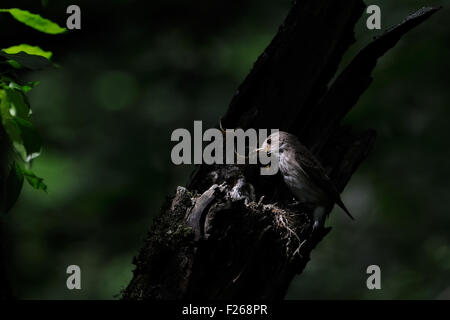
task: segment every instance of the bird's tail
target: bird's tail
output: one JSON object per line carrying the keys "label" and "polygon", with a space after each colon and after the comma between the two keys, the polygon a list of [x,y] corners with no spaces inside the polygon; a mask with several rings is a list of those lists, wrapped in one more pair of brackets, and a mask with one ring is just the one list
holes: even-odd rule
{"label": "bird's tail", "polygon": [[339,198],[337,202],[336,202],[339,207],[353,220],[355,220],[355,219],[351,214],[344,204],[342,200]]}

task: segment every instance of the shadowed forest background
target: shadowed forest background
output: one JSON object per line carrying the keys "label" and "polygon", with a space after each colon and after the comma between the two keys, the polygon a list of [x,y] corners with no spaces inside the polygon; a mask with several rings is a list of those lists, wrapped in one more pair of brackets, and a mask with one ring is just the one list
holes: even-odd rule
{"label": "shadowed forest background", "polygon": [[[44,141],[43,154],[34,162],[34,170],[48,184],[48,194],[34,191],[27,184],[14,209],[6,216],[10,250],[10,275],[15,296],[22,298],[49,299],[111,299],[127,285],[132,275],[132,259],[141,246],[154,216],[158,214],[165,197],[187,182],[193,166],[173,166],[170,159],[170,135],[175,128],[193,128],[193,120],[204,120],[204,127],[217,125],[236,89],[250,70],[254,61],[271,40],[290,7],[290,1],[161,1],[44,1],[2,1],[3,8],[16,7],[32,11],[65,25],[67,5],[78,4],[82,11],[82,30],[58,36],[48,36],[21,25],[5,14],[0,16],[1,48],[20,43],[29,43],[54,52],[54,61],[61,67],[30,74],[28,79],[40,81],[40,85],[29,94],[35,123]],[[375,149],[354,176],[343,194],[343,200],[356,219],[353,223],[339,214],[332,214],[328,222],[334,230],[314,251],[304,273],[293,282],[288,295],[289,299],[335,298],[382,299],[450,298],[450,157],[449,140],[450,0],[432,1],[407,0],[397,1],[366,0],[366,4],[377,4],[381,6],[383,30],[399,21],[423,5],[444,5],[444,10],[405,37],[396,48],[381,59],[374,73],[374,81],[345,122],[355,128],[374,128],[379,133]],[[69,291],[66,287],[66,267],[73,264],[80,265],[82,272],[82,290]],[[369,291],[366,286],[366,267],[373,264],[380,265],[382,272],[382,290]],[[362,41],[346,55],[345,62],[380,32],[366,30],[364,18],[358,25],[355,36]]]}

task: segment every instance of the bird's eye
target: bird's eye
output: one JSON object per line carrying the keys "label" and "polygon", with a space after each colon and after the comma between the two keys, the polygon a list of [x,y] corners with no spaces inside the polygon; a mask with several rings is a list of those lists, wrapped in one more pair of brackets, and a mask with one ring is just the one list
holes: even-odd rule
{"label": "bird's eye", "polygon": [[271,142],[271,138],[270,138],[268,139],[267,140],[267,144],[269,144],[270,146]]}

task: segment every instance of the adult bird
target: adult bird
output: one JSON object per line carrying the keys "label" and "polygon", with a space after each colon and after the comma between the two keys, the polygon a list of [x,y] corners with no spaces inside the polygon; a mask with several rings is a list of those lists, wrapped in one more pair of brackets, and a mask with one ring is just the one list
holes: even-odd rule
{"label": "adult bird", "polygon": [[311,152],[304,146],[300,142],[294,135],[286,132],[279,131],[270,135],[256,152],[265,152],[274,156],[278,159],[280,172],[286,185],[298,202],[313,206],[313,234],[324,226],[326,217],[336,203],[352,220],[354,219],[342,201],[340,195],[335,186],[327,175],[324,168]]}

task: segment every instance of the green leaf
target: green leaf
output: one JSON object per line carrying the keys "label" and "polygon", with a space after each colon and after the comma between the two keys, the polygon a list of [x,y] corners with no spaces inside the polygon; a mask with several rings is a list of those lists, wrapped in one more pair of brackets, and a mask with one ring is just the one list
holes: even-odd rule
{"label": "green leaf", "polygon": [[[39,81],[29,82],[25,82],[24,84],[20,84],[8,77],[4,77],[0,78],[0,86],[4,88],[9,88],[18,90],[24,93],[25,94],[32,90],[32,89],[38,85],[39,85]],[[24,95],[24,99],[27,100],[26,98]],[[29,105],[28,100],[27,102]]]}
{"label": "green leaf", "polygon": [[10,9],[0,9],[0,12],[4,12],[9,13],[17,20],[22,23],[39,31],[50,34],[59,34],[64,33],[67,29],[59,26],[59,25],[51,21],[40,16],[41,15],[31,13],[28,11],[15,8]]}
{"label": "green leaf", "polygon": [[14,162],[12,166],[6,181],[5,196],[5,205],[4,209],[6,213],[11,209],[16,202],[20,194],[23,185],[24,177],[22,169],[18,164]]}
{"label": "green leaf", "polygon": [[[21,131],[18,125],[14,119],[10,118],[5,118],[2,114],[2,120],[3,126],[7,134],[13,145],[14,145],[14,143],[22,145]],[[24,159],[25,157],[26,159],[26,152],[24,147],[23,149],[24,153],[22,153]]]}
{"label": "green leaf", "polygon": [[26,94],[27,93],[30,91],[40,83],[39,81],[29,81],[31,82],[26,82],[25,84],[20,86],[22,91]]}
{"label": "green leaf", "polygon": [[9,102],[9,111],[12,116],[18,117],[24,119],[28,119],[30,114],[30,108],[27,100],[23,92],[15,89],[10,88],[6,88],[5,90],[7,99]]}
{"label": "green leaf", "polygon": [[33,46],[26,44],[22,44],[20,45],[14,46],[7,48],[1,50],[5,52],[5,53],[10,54],[16,54],[22,52],[24,52],[30,55],[35,55],[43,57],[49,60],[50,60],[53,54],[52,52],[43,50],[39,47],[37,46]]}
{"label": "green leaf", "polygon": [[0,113],[3,126],[16,151],[22,158],[25,162],[29,162],[40,155],[42,142],[40,136],[31,121],[27,102],[23,92],[8,87],[0,90]]}
{"label": "green leaf", "polygon": [[34,126],[31,122],[17,117],[16,116],[15,120],[21,132],[22,144],[24,146],[26,153],[26,157],[24,160],[27,162],[29,162],[40,155],[41,152],[42,142],[41,138]]}
{"label": "green leaf", "polygon": [[13,68],[17,69],[21,69],[22,67],[19,63],[13,60],[7,60],[7,63],[11,65]]}
{"label": "green leaf", "polygon": [[46,68],[51,66],[52,64],[48,59],[38,55],[34,55],[28,54],[24,52],[20,52],[15,54],[9,54],[3,51],[0,51],[0,55],[8,59],[10,64],[16,68],[25,68],[33,70],[37,70]]}
{"label": "green leaf", "polygon": [[43,182],[43,178],[41,178],[37,176],[31,171],[27,170],[22,167],[21,168],[23,175],[27,181],[34,189],[38,190],[42,190],[46,192],[47,192],[47,185]]}

